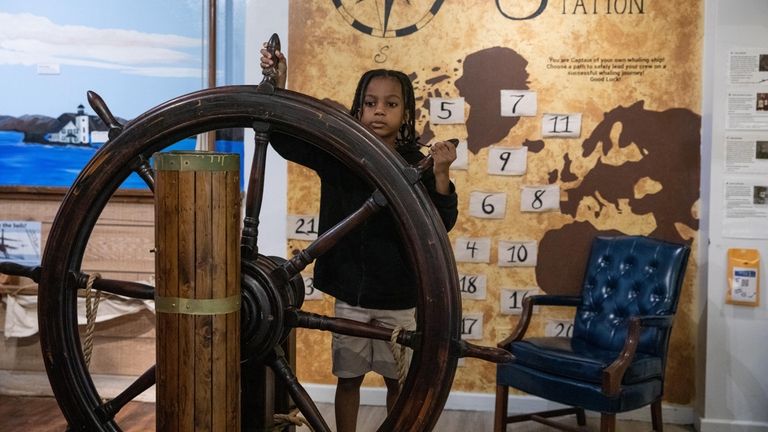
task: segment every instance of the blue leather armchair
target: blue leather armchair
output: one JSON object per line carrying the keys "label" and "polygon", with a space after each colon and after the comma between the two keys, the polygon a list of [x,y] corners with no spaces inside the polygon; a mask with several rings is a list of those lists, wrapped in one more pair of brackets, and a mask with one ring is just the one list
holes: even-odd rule
{"label": "blue leather armchair", "polygon": [[[601,432],[615,431],[615,413],[636,409],[650,404],[654,431],[662,431],[661,407],[668,342],[690,251],[689,247],[638,236],[598,237],[593,241],[580,296],[532,296],[525,299],[519,324],[511,336],[497,345],[515,355],[515,361],[497,365],[497,387],[494,431],[505,431],[508,423],[531,420],[563,430],[578,431],[576,427],[553,421],[551,417],[576,413],[579,426],[585,425],[584,410],[601,412]],[[534,305],[571,306],[576,308],[572,338],[562,337],[524,337],[531,319]],[[573,408],[529,414],[508,416],[508,386]]]}

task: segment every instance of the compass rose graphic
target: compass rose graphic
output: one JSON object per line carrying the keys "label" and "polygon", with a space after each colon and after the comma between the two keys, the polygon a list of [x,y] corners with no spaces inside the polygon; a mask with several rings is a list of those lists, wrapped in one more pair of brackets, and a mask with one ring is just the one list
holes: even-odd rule
{"label": "compass rose graphic", "polygon": [[437,13],[445,0],[332,0],[335,7],[348,24],[359,31],[372,36],[385,38],[406,36],[414,33],[426,25]]}

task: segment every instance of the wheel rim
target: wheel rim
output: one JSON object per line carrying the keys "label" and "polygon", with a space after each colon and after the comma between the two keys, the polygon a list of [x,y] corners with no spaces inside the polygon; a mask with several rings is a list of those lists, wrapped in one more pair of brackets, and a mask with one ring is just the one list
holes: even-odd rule
{"label": "wheel rim", "polygon": [[185,95],[154,108],[125,125],[119,135],[105,144],[83,170],[66,196],[52,225],[42,262],[39,302],[41,343],[45,364],[54,393],[71,427],[83,430],[119,430],[117,423],[99,416],[100,397],[83,360],[76,320],[77,285],[74,275],[79,272],[87,243],[98,217],[123,180],[131,174],[139,158],[145,158],[179,140],[202,132],[231,127],[250,127],[256,122],[270,123],[273,131],[290,134],[314,144],[337,158],[357,175],[368,180],[381,191],[398,222],[416,274],[430,276],[418,279],[419,291],[417,310],[418,337],[408,376],[396,405],[378,430],[431,430],[447,398],[456,368],[455,342],[459,340],[460,307],[457,278],[449,241],[443,228],[434,224],[439,219],[422,187],[413,185],[413,173],[370,132],[349,116],[312,98],[288,91],[265,92],[254,86],[233,86],[205,90]]}

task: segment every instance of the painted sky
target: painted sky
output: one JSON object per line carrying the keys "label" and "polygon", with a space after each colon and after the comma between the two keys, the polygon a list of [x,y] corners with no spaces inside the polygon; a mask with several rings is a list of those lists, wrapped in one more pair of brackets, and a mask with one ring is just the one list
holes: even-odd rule
{"label": "painted sky", "polygon": [[[137,1],[128,2],[71,0],[65,2],[4,0],[0,5],[0,115],[38,114],[56,116],[64,112],[73,112],[78,104],[87,105],[86,90],[94,90],[104,98],[115,115],[130,119],[158,104],[172,98],[201,88],[203,84],[202,69],[203,45],[202,2],[189,0]],[[39,74],[39,68],[52,65],[59,68],[60,74]]]}

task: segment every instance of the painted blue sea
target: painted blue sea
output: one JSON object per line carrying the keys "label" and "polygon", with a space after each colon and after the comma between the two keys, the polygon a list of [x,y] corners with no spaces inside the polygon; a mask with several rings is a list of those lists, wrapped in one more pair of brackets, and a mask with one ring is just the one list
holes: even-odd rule
{"label": "painted blue sea", "polygon": [[[94,155],[97,149],[89,147],[40,144],[23,142],[23,133],[10,131],[0,131],[0,186],[21,186],[70,187],[82,169]],[[217,151],[239,153],[241,161],[241,171],[244,158],[243,151],[243,143],[239,141],[217,141],[216,146]],[[132,173],[120,187],[132,189],[147,189],[146,183],[137,175]],[[194,149],[195,143],[194,137],[180,141],[166,150],[189,150]]]}

